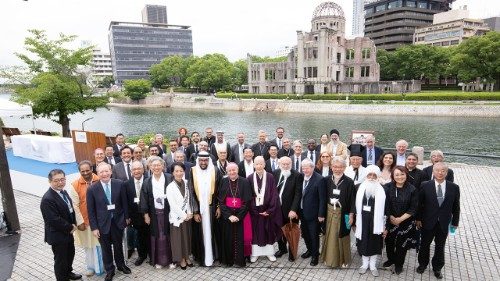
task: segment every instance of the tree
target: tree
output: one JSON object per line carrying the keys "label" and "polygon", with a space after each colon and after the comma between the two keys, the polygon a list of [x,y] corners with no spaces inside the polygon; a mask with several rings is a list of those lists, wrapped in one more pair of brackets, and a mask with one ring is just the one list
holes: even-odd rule
{"label": "tree", "polygon": [[98,86],[100,88],[110,88],[115,82],[113,76],[105,76],[99,81]]}
{"label": "tree", "polygon": [[108,97],[98,97],[93,95],[86,83],[86,78],[83,69],[90,64],[92,57],[92,46],[74,50],[64,47],[76,39],[76,36],[69,36],[61,34],[57,40],[52,40],[47,37],[44,31],[38,30],[29,30],[30,35],[25,40],[25,47],[29,54],[15,53],[26,65],[28,74],[18,75],[14,73],[2,73],[4,77],[17,84],[14,89],[13,100],[22,104],[32,105],[34,117],[47,117],[62,126],[62,135],[70,138],[69,116],[76,113],[81,113],[87,110],[95,110],[101,107],[105,107],[108,101]]}
{"label": "tree", "polygon": [[139,101],[140,99],[144,99],[151,90],[151,83],[149,80],[143,79],[137,79],[135,80],[126,80],[124,81],[124,85],[125,95],[135,101]]}
{"label": "tree", "polygon": [[248,84],[248,66],[246,60],[239,60],[233,63],[233,85],[237,87]]}
{"label": "tree", "polygon": [[285,62],[288,60],[288,56],[286,56],[276,57],[272,58],[268,56],[262,57],[254,55],[251,56],[251,61],[254,63],[262,63],[281,62]]}
{"label": "tree", "polygon": [[233,66],[223,54],[208,54],[200,58],[194,60],[187,69],[187,77],[185,82],[189,86],[200,88],[202,91],[219,90],[231,90],[233,87],[233,83],[232,79],[234,74]]}
{"label": "tree", "polygon": [[192,57],[188,57],[188,58],[176,55],[167,57],[158,64],[153,65],[150,69],[150,78],[153,86],[156,87],[168,86],[175,87],[184,85],[186,77],[186,71],[189,65],[192,61]]}
{"label": "tree", "polygon": [[472,37],[458,45],[451,56],[449,70],[451,72],[456,73],[461,82],[472,82],[479,78],[485,79],[486,81],[500,83],[500,57],[499,53],[500,47],[500,33],[492,31],[485,35]]}

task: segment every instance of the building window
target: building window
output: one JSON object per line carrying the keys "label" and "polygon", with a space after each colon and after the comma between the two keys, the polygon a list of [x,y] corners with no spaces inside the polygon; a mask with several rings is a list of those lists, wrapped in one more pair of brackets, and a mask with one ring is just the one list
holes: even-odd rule
{"label": "building window", "polygon": [[423,1],[419,1],[418,6],[418,8],[425,9],[427,9],[427,5],[428,3]]}
{"label": "building window", "polygon": [[369,77],[370,75],[370,66],[361,66],[361,77]]}
{"label": "building window", "polygon": [[365,48],[363,49],[362,50],[362,59],[369,59],[370,57],[371,50],[369,48]]}
{"label": "building window", "polygon": [[336,71],[336,80],[334,81],[339,81],[340,77],[340,71]]}
{"label": "building window", "polygon": [[346,59],[349,60],[354,59],[354,49],[348,49],[346,52]]}
{"label": "building window", "polygon": [[450,45],[458,45],[459,44],[459,40],[451,40],[450,43]]}
{"label": "building window", "polygon": [[345,69],[346,73],[345,74],[346,78],[350,78],[354,77],[354,67],[346,67]]}
{"label": "building window", "polygon": [[411,0],[407,0],[406,2],[406,6],[409,7],[415,8],[416,6],[416,1]]}
{"label": "building window", "polygon": [[373,8],[369,8],[365,9],[365,14],[367,15],[373,13]]}
{"label": "building window", "polygon": [[397,7],[402,7],[402,0],[395,0],[397,1],[393,1],[389,2],[388,7],[388,9],[399,8]]}
{"label": "building window", "polygon": [[319,75],[318,74],[317,67],[312,67],[312,77],[315,78]]}
{"label": "building window", "polygon": [[387,5],[384,4],[376,6],[375,11],[377,12],[386,10],[386,6]]}
{"label": "building window", "polygon": [[341,61],[341,53],[337,53],[337,63],[339,63],[340,65]]}

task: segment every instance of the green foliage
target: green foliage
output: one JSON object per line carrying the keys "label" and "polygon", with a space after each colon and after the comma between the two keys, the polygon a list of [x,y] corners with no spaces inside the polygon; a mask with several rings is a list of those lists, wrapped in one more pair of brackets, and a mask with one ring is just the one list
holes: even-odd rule
{"label": "green foliage", "polygon": [[427,45],[406,45],[392,52],[388,52],[384,50],[378,50],[377,55],[377,61],[379,62],[381,70],[381,78],[383,81],[394,80],[403,80],[414,79],[419,80],[425,78],[431,78],[436,79],[445,74],[448,67],[451,53],[451,49]]}
{"label": "green foliage", "polygon": [[38,30],[29,30],[30,35],[25,40],[25,47],[29,54],[15,53],[26,65],[26,73],[17,69],[7,75],[8,79],[18,83],[15,89],[15,93],[12,97],[15,102],[32,105],[34,117],[46,117],[62,125],[62,136],[70,137],[69,123],[71,114],[80,113],[89,110],[95,110],[101,107],[105,107],[108,101],[108,97],[93,96],[85,82],[86,78],[82,68],[90,65],[92,57],[92,46],[75,50],[64,47],[74,41],[77,37],[61,34],[57,40],[52,40],[47,37],[44,31]]}
{"label": "green foliage", "polygon": [[248,84],[248,66],[246,60],[239,60],[233,63],[233,85],[235,86],[239,86]]}
{"label": "green foliage", "polygon": [[[127,144],[137,144],[137,143],[139,139],[143,139],[147,146],[148,145],[151,143],[151,139],[154,139],[154,137],[156,133],[146,133],[141,135],[127,136],[126,141]],[[167,142],[168,144],[168,139]]]}
{"label": "green foliage", "polygon": [[287,56],[276,57],[272,58],[268,56],[262,57],[254,55],[251,56],[251,61],[254,63],[263,63],[282,62],[286,62],[288,58]]}
{"label": "green foliage", "polygon": [[345,101],[347,95],[350,101],[404,101],[460,101],[469,100],[500,101],[500,92],[471,92],[449,91],[440,91],[438,92],[405,93],[405,95],[399,94],[332,94],[316,95],[298,96],[294,94],[239,94],[235,95],[234,93],[218,93],[216,97],[221,98],[234,99],[236,96],[240,99],[277,99],[282,100],[286,99],[293,100],[301,100],[305,98],[309,100],[330,100]]}
{"label": "green foliage", "polygon": [[500,32],[492,31],[483,36],[475,36],[470,38],[458,45],[451,56],[450,63],[449,72],[456,73],[459,79],[464,82],[472,82],[477,78],[482,78],[490,82],[500,78]]}
{"label": "green foliage", "polygon": [[114,83],[115,82],[113,76],[104,76],[98,83],[98,87],[101,88],[110,88]]}
{"label": "green foliage", "polygon": [[184,86],[185,81],[186,77],[186,72],[189,65],[193,61],[194,57],[188,57],[188,58],[176,55],[167,57],[158,64],[153,65],[150,69],[150,75],[151,81],[153,86],[159,88],[163,86],[176,87],[180,86]]}
{"label": "green foliage", "polygon": [[204,91],[233,89],[233,66],[223,54],[208,54],[200,58],[196,59],[191,63],[187,70],[187,77],[185,83],[189,86],[198,88]]}
{"label": "green foliage", "polygon": [[124,83],[124,87],[125,95],[132,99],[132,100],[137,101],[141,99],[144,99],[151,90],[151,83],[149,80],[143,79],[137,79],[133,80],[125,80]]}

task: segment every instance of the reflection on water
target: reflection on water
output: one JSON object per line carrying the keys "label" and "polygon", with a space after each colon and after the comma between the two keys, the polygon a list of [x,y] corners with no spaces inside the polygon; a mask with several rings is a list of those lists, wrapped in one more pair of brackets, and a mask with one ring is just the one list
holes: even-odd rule
{"label": "reflection on water", "polygon": [[[101,109],[71,116],[71,129],[81,129],[81,122],[90,117],[95,117],[85,123],[85,129],[91,131],[101,131],[110,136],[120,132],[126,135],[137,135],[153,132],[161,132],[168,136],[176,136],[178,127],[186,127],[190,133],[195,130],[202,132],[207,127],[224,130],[229,141],[234,143],[236,133],[243,132],[247,135],[247,140],[252,143],[257,141],[257,130],[262,129],[268,132],[271,139],[277,126],[281,126],[285,128],[286,135],[292,139],[300,139],[304,140],[311,137],[319,139],[320,135],[329,132],[333,127],[339,130],[343,141],[348,140],[351,130],[376,130],[377,145],[392,148],[397,140],[401,138],[405,139],[413,146],[422,146],[428,151],[435,149],[456,153],[500,155],[500,148],[498,144],[498,138],[500,134],[499,121],[495,118],[422,117],[404,116],[359,116],[331,114],[277,113],[254,112],[186,110],[163,108],[112,108],[108,109]],[[467,157],[449,156],[448,160],[457,162],[486,165],[500,165],[498,160]],[[32,128],[32,121],[28,118],[23,119],[10,117],[4,119],[5,126],[18,127],[25,132]],[[45,119],[35,119],[35,126],[40,129],[60,132],[60,125]],[[7,95],[0,95],[0,101]]]}

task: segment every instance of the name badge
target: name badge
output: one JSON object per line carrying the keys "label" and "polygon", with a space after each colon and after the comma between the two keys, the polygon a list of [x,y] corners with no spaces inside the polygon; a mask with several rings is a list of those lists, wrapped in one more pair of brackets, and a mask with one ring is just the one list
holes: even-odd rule
{"label": "name badge", "polygon": [[338,189],[333,189],[333,194],[335,195],[339,195],[340,194],[340,190]]}
{"label": "name badge", "polygon": [[109,204],[111,205],[107,205],[107,210],[114,210],[115,208],[115,204]]}
{"label": "name badge", "polygon": [[134,198],[134,203],[139,203],[139,198],[135,197],[137,198]]}
{"label": "name badge", "polygon": [[364,205],[363,207],[363,211],[370,212],[371,212],[371,206]]}

